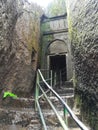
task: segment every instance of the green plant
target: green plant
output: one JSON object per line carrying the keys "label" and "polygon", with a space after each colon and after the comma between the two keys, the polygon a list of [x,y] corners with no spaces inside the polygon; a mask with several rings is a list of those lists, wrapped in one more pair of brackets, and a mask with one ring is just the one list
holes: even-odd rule
{"label": "green plant", "polygon": [[17,95],[11,92],[7,91],[8,92],[4,92],[3,97],[4,98],[11,97],[15,99],[18,98]]}

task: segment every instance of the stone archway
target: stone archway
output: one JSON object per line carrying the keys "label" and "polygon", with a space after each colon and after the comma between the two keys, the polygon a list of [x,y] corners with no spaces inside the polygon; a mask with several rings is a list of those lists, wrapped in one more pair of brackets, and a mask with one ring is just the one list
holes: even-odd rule
{"label": "stone archway", "polygon": [[64,53],[68,52],[68,48],[67,45],[64,40],[60,39],[55,39],[53,40],[47,44],[46,50],[45,51],[47,56],[48,54],[49,48],[51,48],[51,51],[55,50],[54,53]]}
{"label": "stone archway", "polygon": [[63,41],[65,40],[58,39],[56,39],[54,40],[49,43],[48,44],[46,49],[47,61],[48,65],[47,68],[53,71],[53,75],[55,78],[55,74],[57,75],[56,79],[58,82],[58,83],[62,82],[63,84],[68,78],[67,74],[68,70],[68,66],[67,68],[68,64],[68,58],[67,60],[68,56],[68,49],[67,44]]}

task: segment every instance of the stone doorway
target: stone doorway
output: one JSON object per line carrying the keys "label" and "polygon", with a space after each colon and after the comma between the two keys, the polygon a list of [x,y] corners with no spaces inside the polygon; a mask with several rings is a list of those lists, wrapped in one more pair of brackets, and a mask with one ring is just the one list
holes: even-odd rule
{"label": "stone doorway", "polygon": [[61,55],[57,54],[59,55],[55,55],[49,56],[50,65],[49,63],[50,67],[49,65],[50,69],[51,70],[53,71],[53,78],[56,76],[57,85],[58,84],[64,83],[67,79],[67,73],[66,60],[66,55]]}

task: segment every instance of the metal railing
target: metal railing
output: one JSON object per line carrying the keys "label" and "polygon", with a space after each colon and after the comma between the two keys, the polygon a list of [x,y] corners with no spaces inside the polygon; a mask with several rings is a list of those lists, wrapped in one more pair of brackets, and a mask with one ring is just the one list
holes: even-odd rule
{"label": "metal railing", "polygon": [[42,83],[43,80],[43,82],[47,87],[49,90],[50,91],[56,96],[54,97],[57,97],[61,103],[68,113],[76,123],[81,130],[89,130],[78,118],[73,112],[70,108],[65,102],[52,88],[46,81],[43,76],[40,70],[38,70],[37,75],[36,83],[36,87],[35,102],[35,109],[39,111],[40,116],[43,126],[44,130],[47,130],[47,126],[45,122],[45,119],[42,112],[39,102],[39,99],[42,97],[39,95],[39,91],[41,91],[43,93],[43,97],[44,96],[51,107],[56,115],[60,123],[64,130],[69,130],[69,129],[66,123],[58,113],[56,109],[50,100],[46,93],[43,88],[40,84],[40,78]]}

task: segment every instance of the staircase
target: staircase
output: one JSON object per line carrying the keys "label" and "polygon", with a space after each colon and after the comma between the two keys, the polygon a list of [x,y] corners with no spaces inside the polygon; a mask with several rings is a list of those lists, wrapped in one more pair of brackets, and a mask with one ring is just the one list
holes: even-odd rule
{"label": "staircase", "polygon": [[[40,70],[39,69],[37,74],[36,91],[36,96],[35,100],[41,121],[43,125],[43,130],[54,130],[52,129],[60,130],[64,129],[65,130],[75,130],[73,129],[80,130],[88,130],[88,129],[79,119],[80,115],[80,111],[75,109],[74,108],[74,90],[73,86],[71,82],[65,82],[65,84],[58,86],[55,83],[55,86],[50,86],[46,81],[47,79],[45,80]],[[51,78],[53,81],[52,77]],[[43,80],[43,85],[42,83]],[[51,81],[50,82],[51,84]]]}
{"label": "staircase", "polygon": [[[61,125],[61,124],[53,110],[45,98],[44,94],[37,88],[36,89],[36,98],[33,97],[35,96],[28,98],[21,98],[8,100],[10,105],[10,107],[6,106],[6,104],[5,103],[5,107],[0,109],[0,113],[2,113],[2,115],[0,118],[0,130],[65,130]],[[68,130],[81,130],[79,127],[72,118],[68,112],[57,97],[55,96],[55,92],[59,94],[60,98],[62,98],[64,102],[66,102],[76,116],[80,118],[80,111],[76,109],[74,109],[74,90],[73,86],[71,82],[67,82],[61,86],[52,86],[55,88],[51,91],[50,91],[48,87],[46,90],[46,86],[44,90],[47,95],[49,100],[51,100],[52,104],[54,104],[55,107],[57,112],[60,116],[64,121],[63,123],[67,124]],[[36,100],[37,101],[38,101],[40,105],[40,111],[42,111],[43,116],[45,119],[46,124],[47,128],[45,129],[43,126],[42,119],[37,107],[36,112],[35,109],[34,110]],[[90,130],[86,127],[84,126],[82,126],[86,128],[82,130]],[[39,77],[36,78],[38,78],[37,80],[39,81]],[[53,90],[54,92],[53,94],[52,92]],[[46,84],[46,85],[50,86],[47,84]],[[65,129],[67,130],[67,128]]]}
{"label": "staircase", "polygon": [[[45,118],[46,123],[47,127],[48,130],[63,130],[63,129],[60,124],[55,114],[52,109],[51,109],[49,104],[47,102],[44,97],[40,99],[41,108],[44,116]],[[55,90],[66,103],[67,101],[67,103],[70,107],[72,110],[74,107],[74,90],[72,84],[73,83],[68,82],[60,88],[58,87],[60,86],[57,86],[54,88]],[[66,113],[67,115],[66,114],[64,118],[64,109],[62,105],[63,104],[60,104],[58,99],[53,95],[51,95],[51,93],[46,94],[50,97],[49,98],[54,105],[55,107],[56,105],[56,109],[61,117],[65,120],[65,123],[66,121],[69,127],[69,130],[80,130],[75,123],[70,117],[68,113]],[[78,113],[75,114],[79,117],[80,115],[79,111]],[[69,84],[70,87],[66,86]]]}

